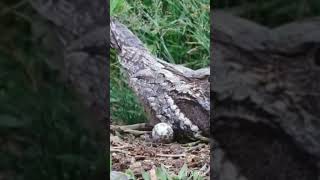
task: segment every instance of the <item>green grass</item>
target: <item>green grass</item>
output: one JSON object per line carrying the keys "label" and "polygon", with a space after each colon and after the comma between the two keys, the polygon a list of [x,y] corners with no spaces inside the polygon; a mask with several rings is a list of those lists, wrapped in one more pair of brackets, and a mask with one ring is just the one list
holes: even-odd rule
{"label": "green grass", "polygon": [[[110,8],[112,16],[116,16],[118,20],[124,24],[138,36],[149,50],[156,56],[171,63],[182,64],[193,69],[197,69],[209,66],[209,52],[210,42],[209,38],[210,28],[209,11],[210,9],[209,0],[187,0],[183,1],[163,0],[157,0],[153,1],[149,0],[137,0],[133,1],[129,0],[112,0]],[[118,62],[114,54],[111,57],[111,114],[113,119],[117,122],[129,124],[145,121],[147,119],[137,99],[129,87],[127,87],[125,78],[121,75]]]}
{"label": "green grass", "polygon": [[197,1],[193,0],[179,1],[163,0],[147,1],[141,1],[123,1],[123,8],[119,8],[120,13],[114,13],[120,21],[129,27],[145,44],[153,54],[171,63],[182,64],[194,69],[205,67],[209,65],[209,52],[210,42],[209,38],[210,28],[209,12],[210,8],[208,0],[201,0]]}

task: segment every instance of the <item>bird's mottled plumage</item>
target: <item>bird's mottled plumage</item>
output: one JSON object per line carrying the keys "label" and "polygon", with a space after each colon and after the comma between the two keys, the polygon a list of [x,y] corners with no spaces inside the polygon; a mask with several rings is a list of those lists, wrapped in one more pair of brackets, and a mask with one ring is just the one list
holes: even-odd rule
{"label": "bird's mottled plumage", "polygon": [[209,111],[210,107],[209,98],[209,68],[196,71],[190,69],[182,66],[171,64],[159,59],[151,54],[144,46],[142,42],[126,27],[113,18],[111,18],[110,25],[110,31],[111,47],[117,50],[120,63],[128,76],[129,84],[138,96],[151,118],[151,124],[155,124],[159,122],[165,122],[171,125],[175,131],[179,131],[183,134],[194,136],[196,134],[203,133],[208,135],[210,126],[209,121]]}

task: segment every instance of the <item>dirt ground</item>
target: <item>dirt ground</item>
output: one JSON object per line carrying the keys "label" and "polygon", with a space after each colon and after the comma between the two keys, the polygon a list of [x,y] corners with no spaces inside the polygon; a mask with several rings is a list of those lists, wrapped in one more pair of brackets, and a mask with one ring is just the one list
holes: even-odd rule
{"label": "dirt ground", "polygon": [[112,159],[112,170],[116,171],[120,171],[124,172],[128,169],[132,170],[137,177],[141,177],[142,170],[146,171],[150,171],[153,167],[160,167],[162,163],[170,173],[178,174],[179,171],[186,162],[189,170],[196,170],[201,172],[205,177],[205,179],[209,179],[210,169],[210,153],[209,144],[199,142],[199,141],[186,144],[180,144],[176,142],[168,144],[161,144],[153,143],[148,141],[148,135],[135,136],[129,133],[121,134],[117,132],[113,132],[113,134],[110,134],[111,151]]}

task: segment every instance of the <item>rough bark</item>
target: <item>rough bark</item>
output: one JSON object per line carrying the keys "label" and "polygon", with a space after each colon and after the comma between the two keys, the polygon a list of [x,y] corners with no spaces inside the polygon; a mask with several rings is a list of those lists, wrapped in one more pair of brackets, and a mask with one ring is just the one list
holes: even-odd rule
{"label": "rough bark", "polygon": [[209,117],[210,106],[209,97],[209,83],[208,79],[210,73],[209,68],[202,69],[194,71],[185,67],[168,63],[155,57],[145,48],[140,40],[125,26],[112,18],[110,28],[111,46],[116,49],[119,56],[119,60],[128,77],[129,84],[138,96],[151,119],[151,125],[160,122],[165,122],[171,124],[176,133],[192,136],[203,133],[204,135],[208,135],[210,130]]}
{"label": "rough bark", "polygon": [[[244,131],[240,131],[244,124],[250,122],[255,129],[259,128],[266,129],[261,125],[266,124],[270,129],[264,132],[266,136],[273,137],[264,144],[264,152],[268,151],[273,152],[269,159],[271,163],[273,159],[279,164],[278,170],[283,169],[288,166],[292,168],[288,174],[293,174],[298,170],[306,174],[295,175],[293,179],[313,179],[309,175],[315,172],[313,168],[309,168],[307,160],[298,163],[307,163],[299,168],[294,165],[299,156],[291,157],[289,151],[283,154],[287,147],[281,153],[288,161],[273,158],[279,151],[273,151],[272,143],[281,136],[289,138],[281,143],[289,143],[293,152],[296,146],[306,154],[312,155],[313,167],[319,162],[320,154],[320,93],[320,30],[319,17],[292,23],[272,29],[259,25],[244,19],[221,12],[215,11],[213,15],[212,32],[211,38],[215,75],[210,89],[214,90],[215,98],[214,120],[211,125],[213,136],[224,145],[226,152],[230,148],[229,153],[238,152],[253,144],[253,140],[244,142],[238,148],[232,147],[232,144],[246,136],[253,129],[248,128]],[[257,150],[251,152],[251,157],[257,154],[256,159],[247,159],[243,166],[248,166],[251,160],[258,164],[252,164],[251,171],[263,172],[263,157]],[[274,175],[272,179],[280,179],[280,172],[277,178],[270,168],[268,173],[264,172],[266,176],[252,176],[259,173],[246,173],[248,179],[263,179]],[[223,174],[223,166],[218,161],[214,166],[217,174]],[[269,137],[260,137],[256,142],[257,147]],[[231,141],[222,142],[224,138],[236,134]],[[239,170],[231,179],[241,179]],[[283,133],[273,133],[272,129],[278,130]],[[245,155],[246,150],[241,152],[238,157]],[[221,152],[214,148],[213,152]],[[243,176],[244,170],[240,168]],[[252,138],[256,136],[251,134]]]}

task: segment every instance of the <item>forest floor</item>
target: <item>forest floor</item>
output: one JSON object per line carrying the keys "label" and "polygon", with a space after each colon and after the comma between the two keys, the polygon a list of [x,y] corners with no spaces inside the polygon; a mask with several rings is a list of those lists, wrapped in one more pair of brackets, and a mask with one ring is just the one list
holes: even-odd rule
{"label": "forest floor", "polygon": [[156,167],[161,167],[162,164],[170,173],[178,174],[183,165],[186,163],[189,171],[198,171],[207,179],[209,179],[210,169],[210,148],[208,143],[204,143],[197,141],[186,144],[182,144],[175,142],[168,144],[159,144],[148,141],[148,132],[144,135],[137,136],[130,133],[120,133],[116,131],[112,131],[110,135],[112,162],[112,170],[125,172],[128,168],[134,173],[136,177],[141,177],[142,170],[147,172]]}

